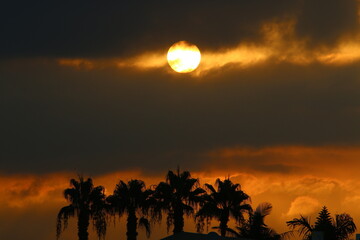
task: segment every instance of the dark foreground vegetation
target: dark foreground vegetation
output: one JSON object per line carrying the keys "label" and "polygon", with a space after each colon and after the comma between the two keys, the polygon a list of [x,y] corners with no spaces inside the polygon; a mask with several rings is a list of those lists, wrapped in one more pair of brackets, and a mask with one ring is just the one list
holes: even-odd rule
{"label": "dark foreground vegetation", "polygon": [[[234,183],[228,178],[223,180],[217,179],[215,185],[205,184],[204,188],[200,187],[199,179],[192,178],[190,172],[186,171],[182,172],[178,169],[176,173],[169,171],[166,176],[166,180],[148,189],[142,180],[131,180],[127,182],[119,181],[112,195],[106,197],[104,186],[94,186],[91,178],[85,179],[81,176],[77,179],[70,179],[71,187],[64,190],[64,196],[70,205],[61,208],[58,214],[56,233],[58,240],[63,230],[67,228],[69,217],[77,217],[78,240],[88,240],[88,229],[90,224],[94,227],[99,239],[105,239],[107,225],[113,217],[127,217],[126,234],[128,240],[137,240],[138,228],[143,228],[149,237],[151,233],[151,225],[158,224],[165,215],[168,232],[172,229],[173,234],[181,233],[184,229],[184,216],[194,217],[197,231],[201,232],[214,220],[219,224],[212,229],[217,229],[222,236],[228,236],[258,240],[273,240],[290,239],[296,231],[304,240],[311,239],[311,234],[315,231],[322,231],[326,240],[346,240],[357,230],[353,220],[349,214],[339,214],[332,218],[327,208],[323,207],[313,226],[307,217],[302,216],[287,222],[290,231],[280,234],[265,224],[265,217],[271,213],[272,207],[270,203],[261,203],[254,211],[251,205],[251,197],[241,190],[240,184]],[[237,225],[236,229],[229,228],[228,224],[231,219],[235,220]]]}

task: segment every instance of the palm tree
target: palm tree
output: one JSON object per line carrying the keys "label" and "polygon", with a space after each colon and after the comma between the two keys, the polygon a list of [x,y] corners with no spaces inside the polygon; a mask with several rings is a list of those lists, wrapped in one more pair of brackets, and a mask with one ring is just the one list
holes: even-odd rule
{"label": "palm tree", "polygon": [[272,210],[272,204],[265,202],[260,204],[259,204],[254,213],[252,213],[248,221],[245,222],[242,226],[238,227],[239,233],[235,234],[237,237],[241,237],[246,238],[257,240],[277,240],[284,239],[290,236],[292,232],[281,233],[283,234],[277,234],[276,231],[268,227],[265,223],[265,217],[269,215]]}
{"label": "palm tree", "polygon": [[240,225],[245,221],[242,213],[248,213],[249,215],[252,211],[252,207],[247,203],[250,201],[250,197],[245,193],[241,189],[240,185],[232,183],[230,179],[226,179],[223,181],[217,179],[215,184],[217,187],[217,191],[213,186],[209,184],[205,184],[206,188],[210,191],[210,194],[205,196],[205,202],[197,213],[196,218],[198,222],[198,231],[202,231],[205,219],[209,222],[212,218],[216,218],[221,224],[217,227],[212,227],[215,229],[219,229],[221,236],[225,236],[227,232],[235,232],[227,226],[231,216]]}
{"label": "palm tree", "polygon": [[170,226],[174,225],[173,232],[175,234],[182,232],[184,227],[184,213],[188,216],[194,215],[194,210],[202,200],[202,196],[206,191],[199,187],[199,180],[191,177],[191,175],[189,171],[180,172],[179,168],[176,174],[172,171],[168,171],[166,178],[166,182],[162,182],[157,185],[153,196],[156,201],[156,203],[153,209],[153,215],[160,220],[163,212],[167,214],[167,229],[169,232]]}
{"label": "palm tree", "polygon": [[[144,182],[140,180],[131,180],[126,184],[125,182],[121,181],[117,184],[113,194],[109,196],[106,200],[110,204],[111,212],[113,215],[117,214],[121,217],[125,212],[127,215],[127,231],[126,235],[128,240],[136,240],[138,235],[137,230],[138,226],[146,228],[147,237],[151,236],[150,235],[150,224],[146,216],[150,205],[150,201],[149,197],[152,193],[152,191],[147,189]],[[140,218],[139,220],[138,215]]]}
{"label": "palm tree", "polygon": [[57,239],[59,239],[61,232],[67,228],[68,224],[68,219],[76,215],[78,220],[77,224],[78,228],[78,236],[79,240],[88,240],[88,228],[90,219],[93,219],[93,224],[97,232],[99,239],[105,237],[106,229],[106,209],[104,187],[100,186],[94,187],[91,177],[84,181],[83,176],[79,176],[79,180],[71,179],[70,182],[71,188],[64,189],[64,196],[70,204],[62,208],[57,215]]}
{"label": "palm tree", "polygon": [[330,216],[328,209],[324,206],[320,212],[314,225],[310,224],[309,218],[302,216],[299,218],[295,218],[291,221],[287,221],[287,225],[294,230],[297,229],[298,233],[305,240],[311,239],[311,234],[315,231],[322,231],[324,234],[324,240],[347,240],[351,234],[353,234],[356,230],[356,226],[354,222],[352,217],[348,214],[344,213],[335,215],[335,219]]}

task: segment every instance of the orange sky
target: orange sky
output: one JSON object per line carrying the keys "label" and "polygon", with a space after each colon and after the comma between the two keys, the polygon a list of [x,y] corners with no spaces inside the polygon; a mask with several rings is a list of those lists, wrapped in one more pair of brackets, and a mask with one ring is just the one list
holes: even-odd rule
{"label": "orange sky", "polygon": [[[313,216],[325,204],[333,214],[346,212],[352,214],[357,224],[360,220],[360,201],[360,195],[358,191],[360,184],[360,176],[356,173],[359,166],[360,148],[354,147],[307,147],[297,146],[279,147],[253,148],[230,148],[215,150],[204,154],[210,156],[209,161],[201,167],[202,171],[193,171],[192,176],[200,178],[201,184],[208,183],[214,183],[215,179],[230,176],[233,182],[240,183],[243,190],[251,196],[253,207],[262,202],[266,201],[272,203],[274,208],[272,213],[267,220],[268,224],[280,232],[287,230],[285,222],[301,214]],[[62,196],[62,190],[69,186],[68,182],[71,177],[76,177],[76,173],[58,173],[54,174],[34,175],[2,175],[0,179],[0,210],[2,218],[1,222],[6,222],[4,232],[5,236],[9,236],[14,229],[15,222],[28,221],[42,221],[44,225],[43,234],[47,236],[53,236],[55,232],[55,224],[56,212],[67,203]],[[106,187],[106,193],[110,194],[118,180],[141,179],[149,186],[163,180],[166,172],[159,174],[149,174],[139,170],[110,173],[104,175],[92,176],[96,185],[102,185]],[[120,235],[124,236],[124,219],[114,227],[110,223],[108,239]],[[64,233],[63,239],[76,237],[75,222],[71,221],[69,230]],[[152,239],[166,235],[165,228],[154,227]],[[191,219],[188,219],[185,230],[194,232],[194,225]],[[245,158],[249,161],[243,165],[236,165],[236,158]],[[284,172],[275,171],[271,173],[270,168],[284,168]],[[28,232],[29,236],[34,236],[33,233]],[[95,239],[93,232],[91,239]]]}

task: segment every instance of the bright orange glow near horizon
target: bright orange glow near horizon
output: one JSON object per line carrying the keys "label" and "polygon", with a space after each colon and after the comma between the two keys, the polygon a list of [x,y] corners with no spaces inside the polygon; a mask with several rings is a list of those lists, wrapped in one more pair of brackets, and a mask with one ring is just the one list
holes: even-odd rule
{"label": "bright orange glow near horizon", "polygon": [[[347,212],[354,218],[356,222],[360,219],[360,211],[358,207],[360,198],[358,191],[360,180],[356,172],[359,165],[360,147],[317,147],[295,146],[277,146],[262,148],[227,148],[214,150],[203,154],[207,159],[206,165],[194,171],[181,166],[181,170],[191,170],[192,177],[199,178],[202,187],[205,183],[214,184],[217,178],[223,179],[229,177],[235,183],[239,183],[244,191],[251,196],[253,209],[261,202],[270,202],[274,208],[272,214],[266,219],[266,223],[280,232],[288,231],[285,222],[301,214],[313,217],[323,205],[328,206],[331,214]],[[69,178],[77,178],[75,173],[64,172],[42,175],[0,175],[0,212],[12,209],[18,213],[13,218],[21,217],[33,209],[41,208],[50,209],[54,212],[50,217],[54,220],[59,209],[67,204],[62,193],[64,189],[69,187]],[[101,185],[105,187],[107,196],[111,194],[119,180],[128,181],[132,179],[142,179],[148,188],[165,180],[166,171],[149,174],[140,169],[121,171],[92,176],[95,186]],[[166,232],[162,227],[161,231],[155,229],[151,239],[166,236]],[[191,218],[187,218],[185,231],[195,231],[195,227]],[[123,222],[114,227],[110,227],[109,236],[118,236],[114,229],[123,227]],[[294,165],[288,165],[288,159],[294,159]],[[249,161],[240,163],[238,159],[246,159]],[[341,167],[345,170],[341,172],[335,171]],[[211,226],[216,226],[217,222],[213,221]],[[294,169],[289,171],[285,167],[290,167]],[[327,176],[324,172],[330,173],[331,177]],[[70,231],[64,234],[76,234]],[[317,171],[321,166],[324,171]],[[284,169],[278,166],[284,166]]]}

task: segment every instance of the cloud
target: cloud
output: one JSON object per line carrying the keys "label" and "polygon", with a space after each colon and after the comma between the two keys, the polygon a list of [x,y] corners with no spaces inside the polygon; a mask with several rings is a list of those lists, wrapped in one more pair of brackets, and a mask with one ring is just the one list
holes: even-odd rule
{"label": "cloud", "polygon": [[7,175],[0,175],[0,203],[6,208],[14,209],[18,209],[27,208],[34,205],[48,204],[49,202],[56,203],[61,202],[62,198],[62,190],[69,186],[64,180],[70,177],[70,174],[60,173],[51,173],[53,174],[35,175],[29,175],[31,174],[23,175],[19,174]]}
{"label": "cloud", "polygon": [[299,217],[299,215],[308,216],[313,214],[317,212],[321,206],[321,205],[318,200],[315,199],[310,197],[304,196],[300,196],[302,197],[297,197],[291,204],[289,210],[286,214],[289,217]]}
{"label": "cloud", "polygon": [[[353,166],[357,165],[357,160],[360,155],[360,151],[359,147],[324,146],[319,147],[299,146],[271,146],[258,148],[250,147],[238,147],[218,149],[210,151],[204,155],[205,162],[210,169],[216,168],[218,171],[231,169],[236,172],[236,168],[232,166],[239,166],[239,169],[247,170],[251,172],[266,173],[295,174],[311,174],[323,177],[330,175],[331,176],[344,177],[349,178],[354,177],[358,174],[353,170]],[[318,186],[317,190],[329,191],[337,186],[337,182],[320,182],[316,179],[307,179],[304,185]],[[217,164],[221,161],[221,165]],[[311,189],[306,191],[312,191]]]}
{"label": "cloud", "polygon": [[[85,59],[58,59],[58,63],[59,65],[68,66],[74,67],[78,69],[87,69],[89,70],[94,68],[94,64],[92,61]],[[99,66],[96,67],[99,68]]]}
{"label": "cloud", "polygon": [[[128,170],[141,166],[151,171],[161,171],[181,165],[199,168],[212,157],[208,153],[228,148],[247,147],[256,149],[268,146],[328,146],[327,150],[331,152],[331,146],[358,146],[359,140],[358,122],[360,118],[358,105],[359,99],[359,63],[339,66],[311,64],[306,66],[287,63],[262,64],[246,69],[230,69],[199,77],[168,73],[166,69],[154,69],[150,71],[134,71],[130,69],[102,68],[82,71],[61,66],[51,61],[16,60],[1,65],[2,85],[1,92],[3,99],[0,103],[3,110],[0,157],[8,163],[2,168],[3,172],[44,172],[76,170],[100,173],[115,170]],[[292,172],[296,166],[296,158],[287,162],[262,162],[256,165],[259,170]],[[350,150],[349,154],[357,155],[356,151]],[[303,157],[311,157],[310,153]],[[99,158],[103,164],[98,164]]]}
{"label": "cloud", "polygon": [[308,39],[308,45],[316,48],[322,45],[329,45],[336,44],[344,35],[350,35],[359,29],[359,19],[358,14],[359,4],[357,0],[305,0],[302,3],[302,7],[299,15],[297,19],[296,29],[296,33],[300,36]]}
{"label": "cloud", "polygon": [[[50,203],[57,205],[62,204],[66,202],[63,196],[63,190],[70,187],[69,180],[74,177],[76,180],[79,173],[61,172],[56,172],[56,173],[36,175],[34,174],[22,174],[0,175],[0,202],[3,207],[18,210],[29,208],[33,206],[45,204],[46,206]],[[129,181],[131,179],[140,178],[146,182],[148,187],[161,181],[165,180],[164,176],[154,175],[146,174],[139,170],[114,172],[103,175],[95,176],[96,181],[93,183],[96,185],[103,185],[106,189],[106,194],[111,194],[119,180]],[[87,178],[89,175],[80,174]]]}
{"label": "cloud", "polygon": [[[190,75],[198,77],[203,77],[225,69],[244,69],[257,67],[262,64],[276,64],[287,63],[304,66],[319,64],[335,66],[348,65],[360,61],[360,32],[350,38],[345,38],[330,46],[322,45],[316,49],[308,48],[307,40],[296,37],[296,21],[293,19],[288,19],[284,21],[274,21],[265,23],[259,28],[261,41],[255,43],[251,41],[241,41],[236,45],[213,50],[205,48],[202,52],[202,57],[200,66]],[[167,67],[166,48],[160,51],[150,51],[126,58],[93,59],[65,58],[58,59],[59,64],[65,66],[71,66],[77,69],[84,69],[117,67],[121,69],[128,68],[133,68],[137,70],[167,69],[169,74],[173,72]]]}

